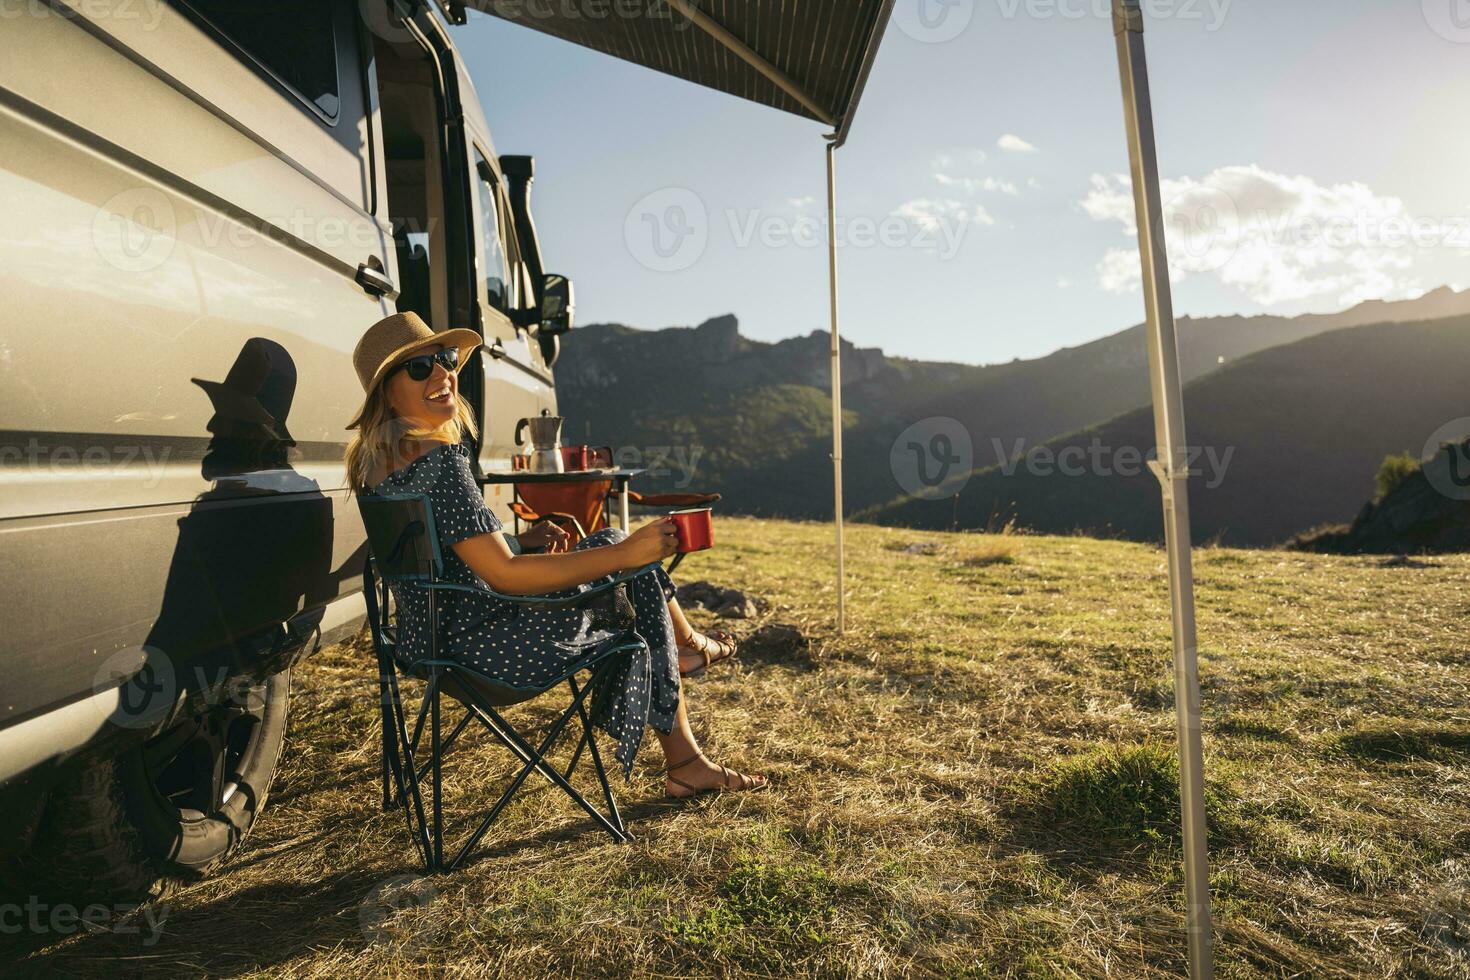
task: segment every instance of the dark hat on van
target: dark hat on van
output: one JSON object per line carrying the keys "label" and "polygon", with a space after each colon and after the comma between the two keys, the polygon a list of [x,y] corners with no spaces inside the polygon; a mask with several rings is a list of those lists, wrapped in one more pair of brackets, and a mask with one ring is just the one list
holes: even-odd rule
{"label": "dark hat on van", "polygon": [[282,442],[293,446],[295,442],[285,425],[292,403],[297,380],[295,365],[286,349],[274,341],[256,337],[246,341],[222,383],[195,378],[191,380],[208,394],[217,417],[230,422],[261,426]]}
{"label": "dark hat on van", "polygon": [[[410,311],[391,315],[379,321],[369,328],[356,346],[353,356],[354,366],[365,393],[371,393],[391,369],[423,348],[434,345],[459,347],[460,351],[459,369],[463,368],[470,356],[482,343],[482,337],[472,329],[458,328],[436,333],[415,313]],[[353,429],[362,423],[366,405],[366,399],[346,428]]]}

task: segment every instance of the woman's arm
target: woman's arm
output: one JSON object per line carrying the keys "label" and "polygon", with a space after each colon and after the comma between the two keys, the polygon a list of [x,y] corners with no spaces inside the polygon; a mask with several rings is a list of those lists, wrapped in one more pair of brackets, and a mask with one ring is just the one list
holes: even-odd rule
{"label": "woman's arm", "polygon": [[480,534],[450,545],[473,572],[496,591],[510,595],[533,595],[563,590],[627,569],[640,567],[672,555],[677,549],[677,533],[671,520],[664,518],[645,525],[618,544],[582,549],[559,554],[513,554],[499,533]]}

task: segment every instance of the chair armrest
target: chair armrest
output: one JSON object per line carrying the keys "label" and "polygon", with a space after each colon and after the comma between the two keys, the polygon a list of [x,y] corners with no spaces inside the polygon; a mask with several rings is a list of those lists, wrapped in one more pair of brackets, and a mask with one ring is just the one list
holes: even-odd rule
{"label": "chair armrest", "polygon": [[575,595],[568,596],[514,595],[501,593],[487,587],[440,582],[419,584],[428,589],[478,594],[506,601],[521,607],[547,609],[579,609],[611,590],[654,568],[659,567],[659,563],[651,563],[636,569],[626,570]]}

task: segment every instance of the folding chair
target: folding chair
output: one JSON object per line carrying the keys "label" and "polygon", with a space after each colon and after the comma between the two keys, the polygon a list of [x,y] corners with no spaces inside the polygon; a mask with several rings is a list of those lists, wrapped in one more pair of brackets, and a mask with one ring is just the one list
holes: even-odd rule
{"label": "folding chair", "polygon": [[[617,807],[595,739],[587,698],[608,694],[603,682],[619,660],[647,644],[633,628],[633,612],[624,584],[652,566],[624,572],[573,597],[506,596],[485,588],[441,581],[443,566],[430,500],[421,494],[358,499],[371,553],[365,565],[363,587],[378,665],[382,734],[383,810],[402,806],[410,833],[427,872],[453,870],[467,858],[533,771],[564,791],[617,843],[631,840]],[[447,591],[477,593],[515,603],[516,608],[595,609],[612,612],[624,629],[582,654],[569,658],[564,671],[546,685],[532,689],[510,687],[462,664],[438,657],[437,595]],[[451,860],[445,864],[441,769],[445,755],[471,722],[477,722],[521,762],[517,774]],[[428,590],[430,652],[427,658],[411,662],[399,646],[390,586],[397,584]],[[537,745],[517,731],[496,709],[527,702],[566,683],[572,699]],[[570,782],[585,749],[608,809],[601,813]],[[580,720],[582,736],[564,773],[546,759],[574,716]],[[410,734],[399,678],[422,680],[427,684]],[[441,739],[441,694],[447,694],[467,708],[462,719]],[[420,742],[427,716],[429,731],[428,758],[424,760]],[[422,783],[429,777],[430,803],[426,813]],[[575,677],[588,670],[592,677],[582,686]]]}

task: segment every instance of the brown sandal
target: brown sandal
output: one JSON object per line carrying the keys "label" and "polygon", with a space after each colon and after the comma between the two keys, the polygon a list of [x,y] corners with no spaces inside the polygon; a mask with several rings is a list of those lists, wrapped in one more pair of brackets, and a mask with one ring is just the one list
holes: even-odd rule
{"label": "brown sandal", "polygon": [[[726,792],[738,792],[765,790],[771,784],[765,776],[751,776],[733,771],[722,765],[718,766],[721,771],[724,785],[707,787],[695,787],[671,775],[674,771],[702,758],[702,754],[697,753],[689,758],[677,764],[667,767],[662,774],[668,781],[691,791],[687,794],[666,793],[670,798],[682,800],[690,799],[707,794],[722,794]],[[739,776],[740,785],[732,787],[728,785],[731,776]]]}
{"label": "brown sandal", "polygon": [[[681,671],[681,676],[691,678],[701,677],[710,666],[733,658],[739,653],[734,636],[723,630],[716,630],[708,635],[695,631],[690,639],[697,638],[698,646],[680,647],[680,651],[692,652],[702,657],[705,663],[687,672]],[[711,645],[715,651],[711,655]]]}

